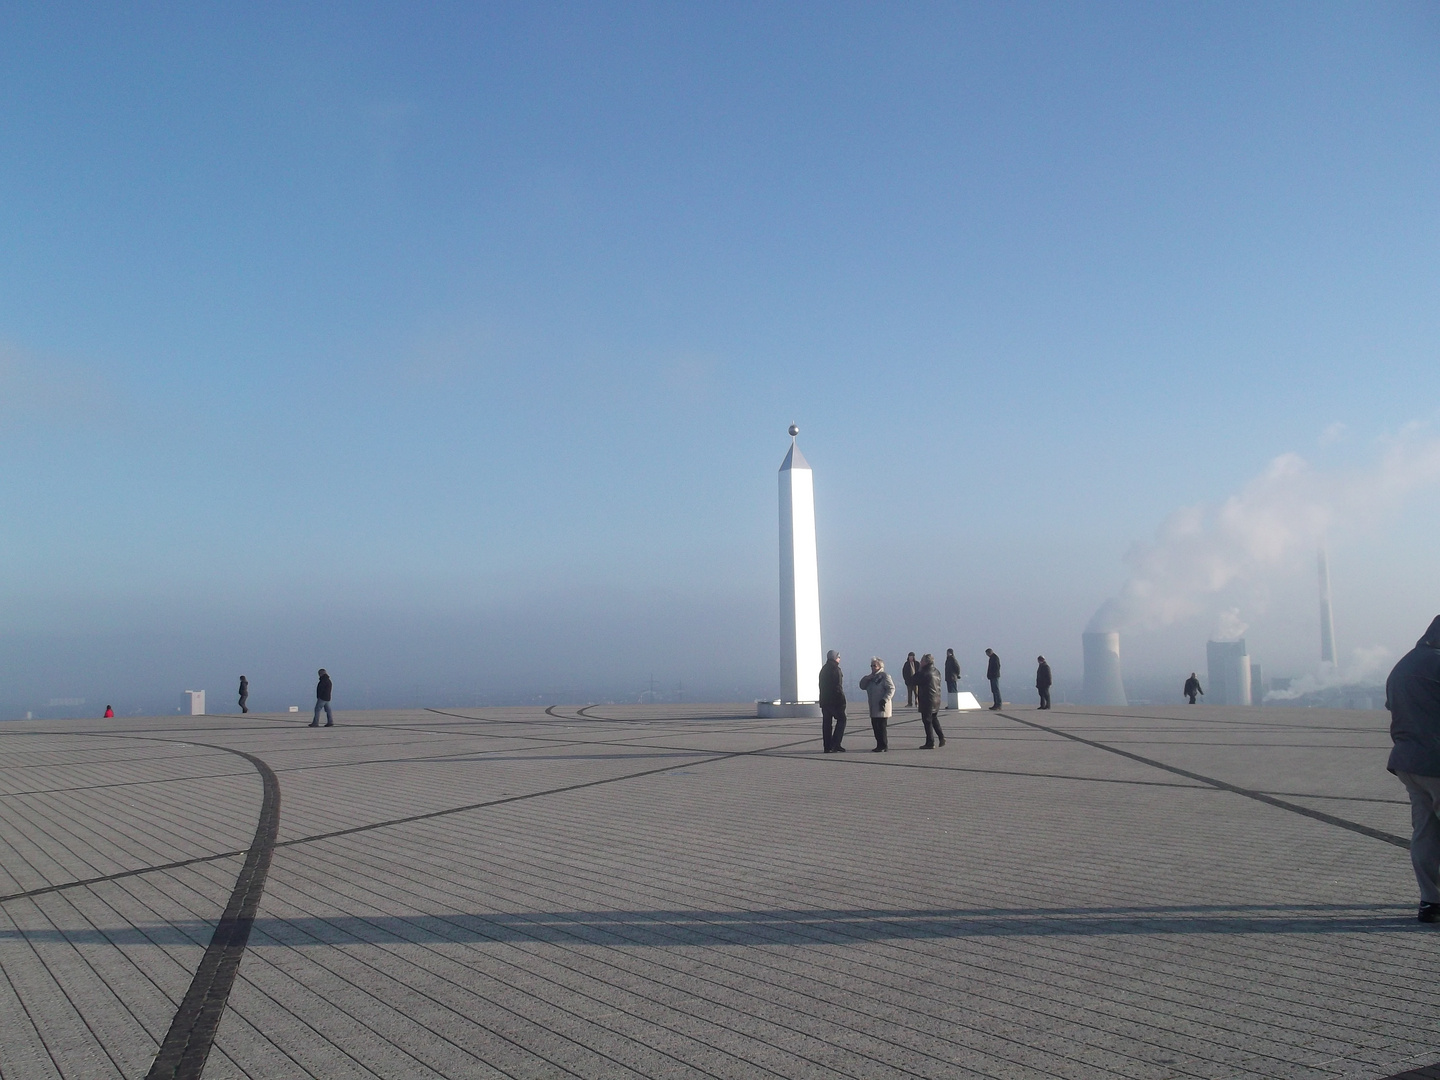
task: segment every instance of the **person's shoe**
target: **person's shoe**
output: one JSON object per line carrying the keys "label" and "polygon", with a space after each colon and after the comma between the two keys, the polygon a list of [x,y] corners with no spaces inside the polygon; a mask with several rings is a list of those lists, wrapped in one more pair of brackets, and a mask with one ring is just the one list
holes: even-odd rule
{"label": "person's shoe", "polygon": [[1418,921],[1426,923],[1432,923],[1440,921],[1440,903],[1422,902],[1419,906],[1417,917]]}
{"label": "person's shoe", "polygon": [[871,752],[876,753],[884,752],[885,747],[876,746],[878,747],[873,748]]}
{"label": "person's shoe", "polygon": [[942,735],[937,736],[938,740],[938,746],[943,747],[946,743],[946,738]]}
{"label": "person's shoe", "polygon": [[839,753],[846,752],[842,745],[834,747],[834,752]]}
{"label": "person's shoe", "polygon": [[921,745],[920,749],[925,750],[934,749],[935,745],[932,743],[927,743]]}
{"label": "person's shoe", "polygon": [[312,720],[312,722],[307,726],[312,727],[318,727],[319,725],[318,720]]}
{"label": "person's shoe", "polygon": [[998,711],[1002,707],[999,705],[993,705],[990,707],[990,711]]}
{"label": "person's shoe", "polygon": [[333,727],[334,725],[333,721],[330,721],[323,725],[325,727]]}

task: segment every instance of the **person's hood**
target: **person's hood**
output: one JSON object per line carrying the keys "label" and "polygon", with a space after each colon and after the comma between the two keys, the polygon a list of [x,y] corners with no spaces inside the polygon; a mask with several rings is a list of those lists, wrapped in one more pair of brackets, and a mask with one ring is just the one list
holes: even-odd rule
{"label": "person's hood", "polygon": [[1440,648],[1440,616],[1436,616],[1425,633],[1417,642],[1417,647]]}

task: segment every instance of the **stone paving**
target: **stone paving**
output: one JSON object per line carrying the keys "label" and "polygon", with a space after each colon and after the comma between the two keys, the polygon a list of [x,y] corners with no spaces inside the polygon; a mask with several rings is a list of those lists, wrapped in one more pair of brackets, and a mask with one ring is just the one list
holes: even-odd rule
{"label": "stone paving", "polygon": [[1440,1063],[1440,928],[1416,923],[1403,789],[1385,770],[1386,713],[1204,707],[942,713],[949,745],[923,753],[913,710],[896,717],[889,754],[872,754],[867,720],[852,721],[845,755],[821,755],[816,720],[755,720],[749,707],[717,705],[338,713],[335,729],[309,729],[302,714],[6,723],[0,741],[0,1077],[420,1077],[1350,1077],[1376,1080]]}

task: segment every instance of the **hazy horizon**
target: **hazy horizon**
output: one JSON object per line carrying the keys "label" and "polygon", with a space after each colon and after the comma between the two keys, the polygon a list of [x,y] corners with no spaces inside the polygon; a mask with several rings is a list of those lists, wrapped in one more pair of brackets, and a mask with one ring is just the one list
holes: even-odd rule
{"label": "hazy horizon", "polygon": [[1320,661],[1315,551],[1328,546],[1341,679],[1376,682],[1439,612],[1440,410],[1430,402],[1438,334],[1440,15],[1422,3],[1182,8],[1122,3],[1065,6],[666,5],[161,11],[18,5],[0,16],[0,558],[0,717],[173,711],[189,687],[226,712],[243,671],[256,709],[309,708],[317,667],[335,675],[337,707],[632,701],[652,685],[663,700],[746,700],[778,693],[776,474],[794,421],[815,476],[822,628],[854,682],[870,657],[954,648],[972,676],[990,645],[1004,658],[1006,696],[1026,701],[1037,653],[1052,661],[1059,693],[1078,691],[1085,627],[1118,628],[1126,681],[1147,688],[1204,668],[1206,638],[1242,632],[1267,677],[1314,678]]}

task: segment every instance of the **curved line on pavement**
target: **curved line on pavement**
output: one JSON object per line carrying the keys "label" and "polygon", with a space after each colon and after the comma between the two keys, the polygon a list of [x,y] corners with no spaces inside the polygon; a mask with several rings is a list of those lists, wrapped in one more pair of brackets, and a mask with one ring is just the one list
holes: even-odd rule
{"label": "curved line on pavement", "polygon": [[268,763],[246,752],[215,746],[245,758],[258,770],[263,783],[263,799],[255,833],[226,907],[147,1076],[147,1080],[197,1080],[201,1076],[238,971],[263,891],[278,835],[280,792],[278,779]]}

